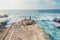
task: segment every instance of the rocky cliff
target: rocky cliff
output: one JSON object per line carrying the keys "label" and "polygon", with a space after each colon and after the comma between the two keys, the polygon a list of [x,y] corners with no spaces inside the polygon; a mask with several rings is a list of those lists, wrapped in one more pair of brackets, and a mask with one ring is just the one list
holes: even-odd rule
{"label": "rocky cliff", "polygon": [[0,39],[3,40],[50,40],[49,36],[47,35],[46,34],[35,22],[34,20],[26,19],[23,20],[14,24],[13,25],[6,29],[3,35],[5,35]]}

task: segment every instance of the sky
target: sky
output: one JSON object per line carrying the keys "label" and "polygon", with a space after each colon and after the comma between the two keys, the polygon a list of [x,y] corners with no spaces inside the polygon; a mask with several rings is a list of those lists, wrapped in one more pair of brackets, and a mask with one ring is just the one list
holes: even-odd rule
{"label": "sky", "polygon": [[0,10],[5,9],[60,9],[60,0],[0,0]]}

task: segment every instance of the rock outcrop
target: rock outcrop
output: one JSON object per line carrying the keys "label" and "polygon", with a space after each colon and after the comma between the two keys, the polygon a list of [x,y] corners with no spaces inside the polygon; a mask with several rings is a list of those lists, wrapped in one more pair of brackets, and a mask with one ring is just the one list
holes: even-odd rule
{"label": "rock outcrop", "polygon": [[0,22],[0,31],[3,31],[7,28],[5,27],[9,21],[7,19],[6,21]]}
{"label": "rock outcrop", "polygon": [[0,18],[4,18],[9,16],[6,14],[4,15],[0,15]]}
{"label": "rock outcrop", "polygon": [[60,26],[56,27],[59,29],[60,29]]}
{"label": "rock outcrop", "polygon": [[6,29],[3,35],[4,35],[1,40],[50,40],[49,36],[37,25],[34,21],[35,20],[25,19],[20,22],[18,22],[14,24],[10,27]]}
{"label": "rock outcrop", "polygon": [[60,19],[55,18],[52,20],[58,23],[60,23]]}
{"label": "rock outcrop", "polygon": [[[54,20],[52,21],[59,23],[60,23],[60,19],[54,18]],[[57,26],[58,29],[60,29],[60,26]]]}

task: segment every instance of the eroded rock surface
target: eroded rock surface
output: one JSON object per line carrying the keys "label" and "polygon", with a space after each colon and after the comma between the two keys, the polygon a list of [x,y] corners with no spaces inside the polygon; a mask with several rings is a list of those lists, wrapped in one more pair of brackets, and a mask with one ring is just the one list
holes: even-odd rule
{"label": "eroded rock surface", "polygon": [[[6,29],[8,30],[6,30],[4,36],[2,40],[50,40],[49,36],[47,35],[46,34],[37,24],[36,25],[34,21],[33,23],[33,20],[27,20],[29,19],[25,20],[24,20],[20,22],[14,24],[10,27]],[[31,23],[32,22],[32,25]],[[27,26],[27,24],[28,24],[28,25]]]}

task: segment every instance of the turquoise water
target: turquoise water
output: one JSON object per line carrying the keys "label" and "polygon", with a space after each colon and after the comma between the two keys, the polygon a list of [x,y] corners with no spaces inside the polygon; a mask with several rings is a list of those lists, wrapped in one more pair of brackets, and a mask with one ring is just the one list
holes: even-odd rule
{"label": "turquoise water", "polygon": [[[57,26],[60,26],[60,24],[52,21],[54,18],[59,18],[60,20],[60,10],[7,10],[3,11],[0,11],[0,14],[8,14],[10,16],[6,19],[9,19],[9,23],[8,21],[7,25],[11,25],[13,23],[21,21],[21,19],[27,18],[28,19],[31,15],[32,19],[34,19],[37,24],[47,33],[45,34],[49,34],[48,35],[51,39],[52,40],[60,40],[60,29],[57,28]],[[4,19],[5,19],[5,18],[4,17]]]}
{"label": "turquoise water", "polygon": [[56,25],[54,25],[49,21],[44,21],[36,20],[36,23],[48,34],[51,39],[52,40],[60,40],[60,29],[58,29],[54,26]]}

